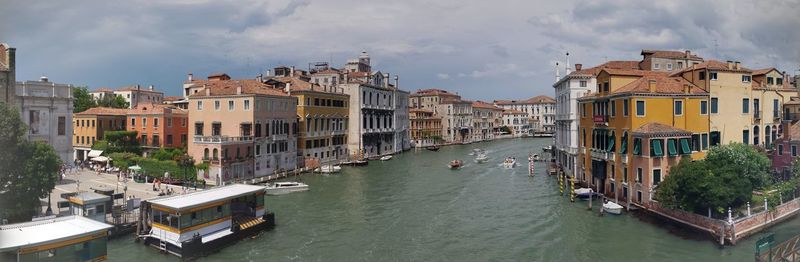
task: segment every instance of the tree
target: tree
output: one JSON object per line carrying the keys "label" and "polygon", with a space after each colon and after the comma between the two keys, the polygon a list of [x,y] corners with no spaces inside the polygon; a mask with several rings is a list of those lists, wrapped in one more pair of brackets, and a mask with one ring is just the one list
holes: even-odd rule
{"label": "tree", "polygon": [[15,109],[7,107],[4,103],[0,103],[0,208],[0,218],[4,218],[12,222],[26,221],[36,214],[40,204],[39,199],[46,197],[55,186],[61,161],[51,145],[39,142],[30,142],[24,139],[26,128]]}
{"label": "tree", "polygon": [[73,102],[73,112],[75,113],[82,112],[86,110],[97,106],[93,98],[89,93],[88,88],[84,86],[85,87],[76,87],[72,89],[72,94],[74,99]]}
{"label": "tree", "polygon": [[104,96],[101,100],[97,101],[97,105],[105,107],[120,108],[127,108],[129,107],[129,103],[121,96],[114,95],[112,96]]}
{"label": "tree", "polygon": [[751,146],[739,143],[733,143],[728,145],[713,147],[708,151],[706,158],[706,162],[714,168],[720,168],[727,171],[749,179],[753,188],[761,188],[767,186],[769,182],[769,170],[771,163],[767,156],[763,153],[761,153]]}
{"label": "tree", "polygon": [[[103,139],[95,142],[98,148],[94,148],[99,150],[103,150],[108,154],[118,152],[128,152],[132,153],[141,154],[142,151],[137,138],[139,132],[135,131],[105,131]],[[103,146],[106,149],[102,149]]]}

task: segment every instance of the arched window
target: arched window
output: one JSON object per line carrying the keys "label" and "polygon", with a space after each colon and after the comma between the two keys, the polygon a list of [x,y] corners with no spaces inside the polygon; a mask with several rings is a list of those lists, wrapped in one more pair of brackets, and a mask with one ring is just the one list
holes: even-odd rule
{"label": "arched window", "polygon": [[204,150],[204,159],[209,159],[209,149],[207,148],[205,149]]}
{"label": "arched window", "polygon": [[754,126],[753,129],[753,144],[755,145],[759,145],[760,141],[759,142],[760,134],[760,127],[758,126]]}
{"label": "arched window", "polygon": [[218,149],[214,148],[216,149],[213,149],[213,155],[212,155],[214,160],[218,160]]}
{"label": "arched window", "polygon": [[765,144],[768,148],[770,146],[773,140],[770,138],[772,138],[771,135],[772,131],[771,130],[771,126],[766,126],[765,129]]}

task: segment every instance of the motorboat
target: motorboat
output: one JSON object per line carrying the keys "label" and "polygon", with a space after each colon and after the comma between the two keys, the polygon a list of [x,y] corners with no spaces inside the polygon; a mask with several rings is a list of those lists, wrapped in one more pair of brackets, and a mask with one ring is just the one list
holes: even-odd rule
{"label": "motorboat", "polygon": [[432,145],[425,148],[428,150],[433,151],[438,151],[440,148],[440,146],[436,145]]}
{"label": "motorboat", "polygon": [[595,192],[590,188],[579,188],[574,190],[574,193],[576,197],[583,200],[587,200],[591,198],[597,197],[599,194]]}
{"label": "motorboat", "polygon": [[390,155],[385,155],[387,156],[383,156],[378,160],[383,161],[387,161],[392,159],[392,156]]}
{"label": "motorboat", "polygon": [[316,172],[323,173],[336,173],[341,171],[341,166],[337,165],[324,165],[320,167],[315,169],[314,171]]}
{"label": "motorboat", "polygon": [[546,146],[541,149],[545,152],[551,152],[552,150],[552,146]]}
{"label": "motorboat", "polygon": [[455,169],[459,168],[463,166],[463,161],[461,160],[452,160],[448,165],[450,169]]}
{"label": "motorboat", "polygon": [[342,162],[341,165],[352,166],[364,166],[368,165],[369,162],[364,160],[354,160],[350,161]]}
{"label": "motorboat", "polygon": [[514,168],[516,165],[516,159],[512,157],[509,157],[504,160],[502,164],[504,168]]}
{"label": "motorboat", "polygon": [[309,191],[309,186],[303,183],[297,182],[275,182],[267,185],[266,192],[267,195],[279,195],[286,194],[294,192]]}
{"label": "motorboat", "polygon": [[608,201],[602,205],[603,210],[604,212],[616,215],[620,215],[622,211],[623,208],[624,207],[612,201]]}
{"label": "motorboat", "polygon": [[488,161],[488,156],[484,153],[480,153],[476,156],[475,161],[479,163],[483,163]]}

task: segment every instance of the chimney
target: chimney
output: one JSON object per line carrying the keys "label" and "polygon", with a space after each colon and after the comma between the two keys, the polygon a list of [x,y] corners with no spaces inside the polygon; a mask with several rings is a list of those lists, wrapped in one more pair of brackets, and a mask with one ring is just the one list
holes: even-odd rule
{"label": "chimney", "polygon": [[139,84],[137,84],[136,87],[137,91],[141,89]]}
{"label": "chimney", "polygon": [[388,88],[390,77],[389,79],[389,75],[388,73],[384,73],[383,78],[383,82],[384,88]]}
{"label": "chimney", "polygon": [[582,64],[577,63],[576,65],[575,63],[575,69],[576,71],[580,71],[582,68]]}
{"label": "chimney", "polygon": [[555,82],[557,82],[561,79],[560,78],[559,64],[560,63],[556,62],[555,69]]}
{"label": "chimney", "polygon": [[256,79],[258,82],[263,82],[263,75],[261,74],[259,74]]}
{"label": "chimney", "polygon": [[288,76],[293,77],[294,77],[295,66],[291,66],[290,71],[290,75]]}
{"label": "chimney", "polygon": [[735,69],[737,70],[741,69],[741,66],[739,61],[735,61]]}
{"label": "chimney", "polygon": [[149,85],[148,89],[152,91],[153,89],[154,91],[154,86],[153,85]]}
{"label": "chimney", "polygon": [[271,70],[266,70],[265,76],[268,77],[270,76],[271,72]]}
{"label": "chimney", "polygon": [[396,74],[394,78],[395,84],[395,88],[399,89],[399,76],[397,75]]}
{"label": "chimney", "polygon": [[689,50],[685,50],[685,54],[686,58],[690,58],[691,56],[691,51]]}
{"label": "chimney", "polygon": [[8,67],[11,71],[15,71],[15,58],[16,48],[11,47],[6,50],[8,54],[7,58],[8,60]]}
{"label": "chimney", "polygon": [[242,88],[241,86],[237,86],[236,90],[236,94],[239,95],[243,94],[242,93]]}
{"label": "chimney", "polygon": [[210,89],[204,86],[206,96],[210,96]]}
{"label": "chimney", "polygon": [[192,73],[188,73],[188,81],[191,81],[189,82],[193,81],[193,74]]}
{"label": "chimney", "polygon": [[569,75],[571,72],[569,58],[569,54],[567,51],[566,56],[566,63],[565,67],[566,67],[565,75]]}
{"label": "chimney", "polygon": [[652,79],[648,82],[649,91],[652,93],[656,92],[656,80]]}
{"label": "chimney", "polygon": [[683,87],[684,92],[685,94],[689,94],[691,90],[690,86],[688,84],[684,84]]}
{"label": "chimney", "polygon": [[733,69],[733,61],[729,60],[727,62],[727,69]]}
{"label": "chimney", "polygon": [[291,82],[289,82],[285,84],[285,89],[284,91],[289,94],[291,94]]}

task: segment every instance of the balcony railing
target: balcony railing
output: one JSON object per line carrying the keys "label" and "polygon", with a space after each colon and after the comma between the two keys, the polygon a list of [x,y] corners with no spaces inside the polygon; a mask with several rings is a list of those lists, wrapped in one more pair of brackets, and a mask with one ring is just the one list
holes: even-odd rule
{"label": "balcony railing", "polygon": [[787,113],[789,114],[784,114],[784,120],[800,120],[800,113]]}
{"label": "balcony railing", "polygon": [[754,113],[754,119],[759,120],[760,120],[762,115],[762,111],[760,110],[755,110]]}
{"label": "balcony railing", "polygon": [[194,136],[194,143],[217,143],[222,144],[243,143],[252,142],[254,137],[250,136],[240,136],[236,137],[222,136]]}
{"label": "balcony railing", "polygon": [[780,111],[776,110],[774,111],[773,112],[773,119],[774,119],[778,120],[782,118],[781,113]]}

